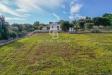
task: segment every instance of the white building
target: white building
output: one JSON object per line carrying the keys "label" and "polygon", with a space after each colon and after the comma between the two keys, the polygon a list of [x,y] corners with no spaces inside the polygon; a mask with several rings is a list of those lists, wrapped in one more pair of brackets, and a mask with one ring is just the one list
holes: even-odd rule
{"label": "white building", "polygon": [[42,30],[49,30],[49,26],[45,25],[47,26],[42,26]]}
{"label": "white building", "polygon": [[61,28],[59,22],[52,22],[48,23],[50,24],[50,31],[61,31]]}
{"label": "white building", "polygon": [[72,27],[69,28],[69,33],[75,33],[75,29]]}

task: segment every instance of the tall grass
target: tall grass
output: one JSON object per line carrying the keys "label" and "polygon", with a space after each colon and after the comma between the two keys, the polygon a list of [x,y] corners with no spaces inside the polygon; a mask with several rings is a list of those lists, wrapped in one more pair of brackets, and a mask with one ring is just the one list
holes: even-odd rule
{"label": "tall grass", "polygon": [[60,33],[59,35],[59,39],[51,39],[51,35],[50,37],[49,34],[36,34],[30,37],[26,37],[22,39],[16,41],[10,44],[0,47],[0,75],[111,75],[112,73],[112,36],[111,32],[110,34],[68,34]]}

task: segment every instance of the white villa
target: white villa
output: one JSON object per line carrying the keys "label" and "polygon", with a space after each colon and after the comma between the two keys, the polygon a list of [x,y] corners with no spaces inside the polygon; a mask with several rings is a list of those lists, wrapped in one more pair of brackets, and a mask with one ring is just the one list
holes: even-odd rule
{"label": "white villa", "polygon": [[[61,32],[62,31],[61,26],[59,22],[48,22],[50,23],[46,26],[43,26],[41,30],[36,30],[33,32],[43,32],[41,33],[46,32]],[[70,27],[68,32],[71,33],[75,33],[75,29],[72,27]]]}
{"label": "white villa", "polygon": [[[61,32],[62,30],[59,22],[51,22],[49,23],[50,27],[50,31],[56,31]],[[75,33],[75,29],[72,27],[69,28],[69,33]]]}
{"label": "white villa", "polygon": [[60,26],[59,22],[51,22],[49,23],[50,27],[50,31],[61,31],[62,30]]}

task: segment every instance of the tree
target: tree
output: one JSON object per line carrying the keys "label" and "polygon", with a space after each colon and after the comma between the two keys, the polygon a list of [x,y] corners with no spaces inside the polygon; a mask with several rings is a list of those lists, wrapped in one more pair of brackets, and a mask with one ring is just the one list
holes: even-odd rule
{"label": "tree", "polygon": [[3,39],[8,39],[9,37],[9,28],[8,30],[9,26],[9,23],[8,22],[4,22],[2,28],[2,34],[1,35]]}
{"label": "tree", "polygon": [[60,21],[61,27],[63,31],[67,32],[69,29],[70,25],[69,21]]}
{"label": "tree", "polygon": [[73,22],[72,20],[72,26],[75,30],[76,34],[77,33],[79,28],[79,24],[78,21],[74,20]]}
{"label": "tree", "polygon": [[91,17],[86,17],[85,20],[85,25],[84,23],[85,29],[92,29],[94,25],[94,22]]}
{"label": "tree", "polygon": [[34,29],[39,29],[39,25],[40,25],[38,21],[36,21],[36,23],[35,21],[33,25]]}
{"label": "tree", "polygon": [[93,19],[96,26],[101,26],[99,25],[104,26],[110,26],[111,24],[109,19],[105,17],[96,17]]}
{"label": "tree", "polygon": [[34,31],[33,25],[29,24],[23,24],[25,31],[29,32]]}
{"label": "tree", "polygon": [[80,27],[79,28],[79,23],[77,21],[74,26],[75,32],[77,33]]}
{"label": "tree", "polygon": [[75,20],[73,21],[72,21],[71,25],[72,23],[72,27],[74,27],[77,23],[77,21]]}
{"label": "tree", "polygon": [[111,27],[112,25],[112,14],[108,13],[106,13],[102,16],[109,19],[110,21]]}
{"label": "tree", "polygon": [[106,18],[112,19],[112,14],[108,13],[106,13],[102,16],[104,17],[108,17]]}
{"label": "tree", "polygon": [[8,39],[9,35],[9,23],[4,20],[6,19],[2,16],[0,16],[0,38],[3,39]]}
{"label": "tree", "polygon": [[87,28],[88,29],[92,29],[94,25],[94,23],[85,23],[85,25]]}
{"label": "tree", "polygon": [[93,19],[90,17],[86,17],[85,20],[86,23],[93,23]]}
{"label": "tree", "polygon": [[85,25],[86,21],[85,19],[80,19],[79,21],[79,25],[81,29],[85,29]]}

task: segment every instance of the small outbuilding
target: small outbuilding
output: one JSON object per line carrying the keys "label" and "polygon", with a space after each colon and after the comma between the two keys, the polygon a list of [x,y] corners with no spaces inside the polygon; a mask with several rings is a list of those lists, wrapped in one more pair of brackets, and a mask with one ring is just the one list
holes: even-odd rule
{"label": "small outbuilding", "polygon": [[75,29],[72,27],[69,28],[69,33],[75,33]]}

